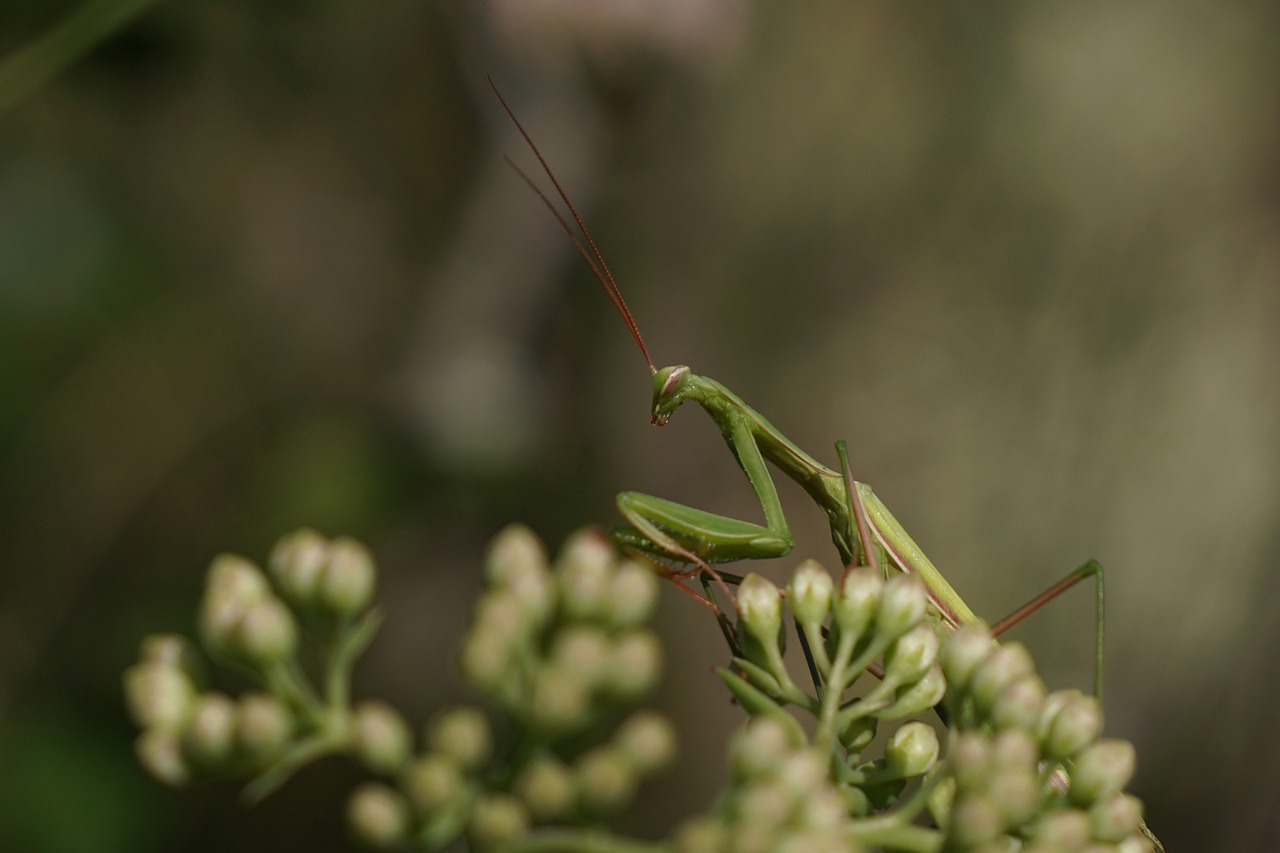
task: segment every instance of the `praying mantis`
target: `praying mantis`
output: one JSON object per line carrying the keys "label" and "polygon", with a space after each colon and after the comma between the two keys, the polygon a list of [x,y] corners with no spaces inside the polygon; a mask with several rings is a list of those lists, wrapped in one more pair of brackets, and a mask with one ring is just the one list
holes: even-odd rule
{"label": "praying mantis", "polygon": [[[652,377],[651,423],[662,427],[687,401],[699,405],[714,421],[756,495],[764,515],[764,525],[722,515],[635,491],[620,492],[615,503],[627,525],[613,530],[614,540],[625,550],[667,560],[688,568],[662,567],[663,574],[718,613],[718,606],[682,583],[703,572],[729,591],[715,565],[743,560],[786,556],[795,543],[767,463],[798,484],[827,517],[835,546],[847,568],[870,565],[916,575],[926,586],[935,623],[946,632],[979,619],[868,485],[853,480],[845,441],[836,441],[839,471],[824,465],[787,438],[762,415],[719,381],[693,373],[686,364],[657,368],[649,353],[637,324],[608,265],[579,214],[535,144],[490,79],[495,95],[541,166],[577,226],[578,233],[528,175],[511,164],[557,219],[621,316],[646,361]],[[1084,579],[1095,579],[1095,661],[1094,694],[1100,696],[1104,630],[1104,578],[1101,564],[1091,559],[991,627],[997,636]]]}

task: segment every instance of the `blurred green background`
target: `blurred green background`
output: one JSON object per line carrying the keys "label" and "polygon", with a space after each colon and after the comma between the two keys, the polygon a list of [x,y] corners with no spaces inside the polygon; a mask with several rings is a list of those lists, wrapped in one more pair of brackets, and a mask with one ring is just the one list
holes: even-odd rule
{"label": "blurred green background", "polygon": [[[803,447],[829,459],[834,438],[848,438],[856,466],[979,613],[996,618],[1092,555],[1108,566],[1107,730],[1137,742],[1149,823],[1172,850],[1264,850],[1280,846],[1280,748],[1274,735],[1280,654],[1280,7],[1237,0],[1009,3],[698,0],[418,2],[157,2],[0,118],[0,849],[34,851],[347,849],[340,811],[358,773],[336,760],[312,768],[259,808],[243,809],[229,783],[166,791],[136,768],[118,682],[145,632],[189,629],[205,565],[222,549],[262,559],[277,536],[301,524],[364,538],[380,558],[386,626],[358,678],[357,693],[390,698],[416,720],[460,696],[450,668],[487,537],[509,520],[528,521],[553,543],[582,522],[613,523],[612,494],[632,488],[755,519],[759,509],[712,424],[690,409],[661,431],[648,428],[649,380],[627,334],[553,220],[500,158],[532,163],[483,80],[491,73],[587,216],[660,363],[682,362],[731,386]],[[705,806],[723,778],[721,748],[739,714],[708,672],[724,655],[714,623],[670,589],[660,619],[670,654],[660,704],[676,716],[685,746],[679,767],[649,791],[629,829],[650,838]],[[1053,687],[1090,684],[1091,603],[1079,591],[1018,629]],[[62,0],[0,3],[0,58],[14,53],[76,7]],[[781,581],[800,556],[836,561],[821,519],[796,488],[782,486],[799,547],[767,572]]]}

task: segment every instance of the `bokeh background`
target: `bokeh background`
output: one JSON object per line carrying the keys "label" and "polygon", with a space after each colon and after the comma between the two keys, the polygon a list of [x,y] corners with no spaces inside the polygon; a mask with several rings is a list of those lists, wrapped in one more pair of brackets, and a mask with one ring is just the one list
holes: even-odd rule
{"label": "bokeh background", "polygon": [[[1244,0],[1010,3],[699,0],[480,0],[154,3],[0,118],[0,849],[38,851],[347,849],[340,811],[357,773],[338,760],[316,765],[259,808],[244,810],[231,783],[169,792],[136,769],[118,683],[145,632],[189,629],[205,565],[224,549],[263,559],[277,536],[301,524],[364,538],[380,558],[386,626],[360,674],[358,693],[391,699],[416,720],[462,696],[450,668],[487,537],[511,520],[527,521],[553,543],[582,523],[613,523],[612,494],[634,488],[754,519],[759,508],[710,421],[691,409],[660,431],[647,426],[649,380],[632,342],[556,224],[501,158],[533,164],[484,82],[491,73],[587,216],[660,363],[682,362],[731,386],[801,445],[828,459],[834,438],[849,439],[856,467],[979,612],[996,618],[1092,555],[1108,566],[1107,729],[1136,742],[1149,821],[1171,850],[1265,850],[1279,846],[1280,507],[1280,10]],[[660,618],[670,657],[658,703],[676,716],[685,746],[679,767],[651,788],[629,829],[652,838],[707,804],[723,777],[721,747],[738,716],[708,672],[724,653],[707,614],[668,588]],[[1077,591],[1018,630],[1054,687],[1089,685],[1092,634],[1089,595]],[[9,56],[75,8],[65,0],[0,5],[0,56]],[[797,488],[781,487],[800,542],[793,557],[764,568],[781,581],[799,556],[835,560],[822,520]]]}

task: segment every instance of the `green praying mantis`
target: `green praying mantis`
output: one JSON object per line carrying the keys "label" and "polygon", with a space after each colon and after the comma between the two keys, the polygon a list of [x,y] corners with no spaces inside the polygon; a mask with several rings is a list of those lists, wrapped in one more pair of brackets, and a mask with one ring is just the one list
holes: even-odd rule
{"label": "green praying mantis", "polygon": [[[555,216],[615,306],[647,362],[653,382],[651,423],[662,427],[685,402],[696,403],[713,419],[755,493],[764,515],[764,525],[717,514],[659,497],[630,491],[617,495],[617,508],[627,524],[612,532],[622,549],[669,561],[684,569],[661,565],[663,574],[719,614],[718,606],[683,583],[698,574],[713,578],[733,600],[716,564],[785,556],[795,544],[767,462],[801,486],[827,518],[834,543],[846,567],[871,565],[918,576],[927,589],[935,624],[948,631],[979,619],[868,485],[853,480],[845,442],[836,442],[839,471],[824,465],[785,436],[764,417],[719,381],[693,373],[687,365],[656,367],[618,285],[588,229],[539,150],[494,86],[502,106],[545,172],[578,228],[577,234],[553,203],[519,167],[511,165]],[[1102,566],[1092,559],[991,627],[998,636],[1051,600],[1088,577],[1095,579],[1095,695],[1100,695],[1104,624],[1104,587]]]}

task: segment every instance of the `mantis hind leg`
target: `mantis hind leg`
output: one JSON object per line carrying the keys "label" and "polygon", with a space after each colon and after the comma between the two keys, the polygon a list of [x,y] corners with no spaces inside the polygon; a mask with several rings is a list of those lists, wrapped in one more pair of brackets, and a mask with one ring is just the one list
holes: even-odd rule
{"label": "mantis hind leg", "polygon": [[992,626],[993,635],[999,636],[1072,587],[1091,576],[1095,583],[1095,627],[1094,696],[1100,699],[1102,690],[1102,665],[1104,649],[1105,609],[1105,588],[1103,567],[1095,560],[1090,560]]}

